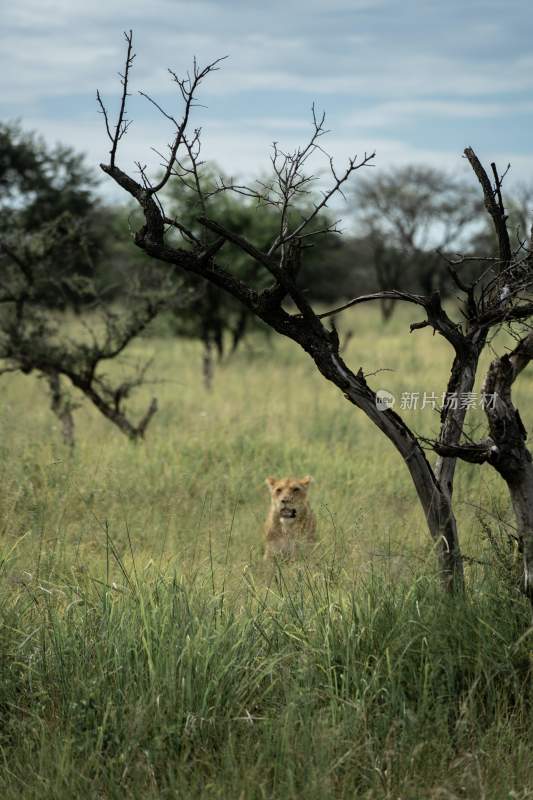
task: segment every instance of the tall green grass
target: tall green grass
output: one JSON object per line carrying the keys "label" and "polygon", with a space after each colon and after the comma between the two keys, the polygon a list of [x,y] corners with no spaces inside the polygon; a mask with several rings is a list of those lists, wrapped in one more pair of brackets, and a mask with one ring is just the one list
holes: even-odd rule
{"label": "tall green grass", "polygon": [[466,598],[444,598],[435,581],[423,577],[410,584],[392,582],[374,574],[347,589],[340,572],[330,562],[317,571],[304,564],[273,569],[267,586],[245,574],[238,591],[224,592],[210,579],[128,573],[124,566],[124,585],[118,589],[84,575],[55,584],[31,581],[2,587],[0,793],[3,798],[81,797],[406,798],[446,797],[525,798],[533,796],[532,638],[527,605],[490,581]]}
{"label": "tall green grass", "polygon": [[[154,393],[161,403],[145,443],[136,447],[86,406],[77,411],[78,443],[73,457],[63,447],[41,383],[33,377],[5,376],[0,391],[0,797],[11,798],[312,798],[533,799],[532,635],[529,608],[515,588],[507,560],[506,526],[511,519],[506,488],[491,469],[460,464],[455,495],[462,545],[467,555],[467,595],[452,600],[441,595],[435,576],[435,557],[405,468],[386,440],[315,371],[311,362],[291,342],[258,340],[217,371],[212,395],[202,389],[198,347],[155,337],[138,343],[132,359],[155,355],[159,383],[139,396],[139,410]],[[345,357],[356,370],[395,369],[372,377],[372,384],[395,391],[436,391],[445,385],[450,357],[445,344],[423,331],[407,339],[409,317],[402,311],[384,331],[375,312],[365,309],[348,323],[356,332]],[[268,504],[266,474],[313,474],[312,502],[319,520],[319,543],[306,562],[274,567],[262,562],[262,527]],[[524,374],[516,390],[525,426],[533,428],[530,375]],[[428,436],[436,428],[432,412],[404,412],[413,429]],[[468,412],[472,435],[481,431],[482,415]],[[500,540],[499,562],[486,540]]]}

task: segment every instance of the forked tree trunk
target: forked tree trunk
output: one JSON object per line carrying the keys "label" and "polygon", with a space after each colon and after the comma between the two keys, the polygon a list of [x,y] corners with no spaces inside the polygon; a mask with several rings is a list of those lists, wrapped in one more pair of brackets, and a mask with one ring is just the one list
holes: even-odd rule
{"label": "forked tree trunk", "polygon": [[529,333],[512,352],[494,360],[490,365],[485,382],[484,392],[496,401],[486,405],[486,414],[489,424],[490,436],[487,459],[500,474],[507,484],[515,516],[519,542],[523,557],[523,568],[524,590],[533,606],[533,472],[532,457],[526,445],[527,433],[517,410],[512,403],[512,386],[517,376],[533,357],[533,333]]}
{"label": "forked tree trunk", "polygon": [[[459,399],[456,404],[443,405],[441,413],[441,423],[438,441],[444,445],[458,445],[462,436],[467,409],[467,405],[460,402],[462,398],[473,392],[480,355],[485,345],[487,335],[481,332],[473,341],[469,341],[468,347],[463,354],[455,356],[447,388],[448,399],[454,395]],[[435,476],[442,490],[452,500],[453,486],[457,458],[445,456],[438,456],[435,468]]]}
{"label": "forked tree trunk", "polygon": [[507,481],[514,513],[516,518],[518,535],[523,558],[523,570],[524,590],[533,606],[533,466],[530,460],[524,460],[519,475]]}

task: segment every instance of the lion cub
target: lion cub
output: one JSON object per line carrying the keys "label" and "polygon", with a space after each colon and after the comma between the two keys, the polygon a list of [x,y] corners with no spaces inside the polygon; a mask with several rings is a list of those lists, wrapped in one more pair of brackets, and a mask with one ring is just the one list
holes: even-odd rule
{"label": "lion cub", "polygon": [[277,556],[293,558],[300,546],[315,541],[316,525],[316,519],[308,503],[307,497],[309,486],[313,479],[309,475],[301,479],[291,478],[276,479],[270,476],[266,480],[271,496],[271,505],[265,528],[266,538],[265,559]]}

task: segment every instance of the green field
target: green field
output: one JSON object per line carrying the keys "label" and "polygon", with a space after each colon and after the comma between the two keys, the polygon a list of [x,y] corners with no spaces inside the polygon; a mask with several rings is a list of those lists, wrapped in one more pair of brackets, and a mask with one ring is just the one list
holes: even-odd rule
{"label": "green field", "polygon": [[[154,393],[161,404],[144,443],[135,446],[84,403],[76,413],[77,445],[72,458],[64,447],[41,380],[7,374],[1,380],[1,569],[0,797],[5,798],[338,798],[533,798],[533,729],[530,614],[526,602],[514,591],[487,540],[487,525],[502,543],[503,522],[510,519],[505,486],[488,466],[459,465],[455,504],[466,562],[467,599],[450,600],[439,593],[431,544],[405,466],[384,437],[318,373],[310,359],[291,342],[258,336],[216,371],[213,392],[203,390],[198,344],[153,336],[137,342],[125,361],[154,356],[154,385],[143,388],[133,403],[140,409]],[[395,392],[443,392],[447,382],[450,348],[426,330],[410,335],[404,310],[383,330],[376,308],[345,313],[344,324],[355,332],[345,357],[351,367],[377,373],[369,383]],[[319,520],[319,543],[306,562],[275,567],[262,561],[262,525],[268,506],[266,475],[313,474],[312,501]],[[521,377],[514,393],[527,429],[533,431],[533,373]],[[404,412],[406,420],[422,435],[436,432],[437,413],[428,409]],[[469,411],[473,432],[483,435],[483,414]]]}

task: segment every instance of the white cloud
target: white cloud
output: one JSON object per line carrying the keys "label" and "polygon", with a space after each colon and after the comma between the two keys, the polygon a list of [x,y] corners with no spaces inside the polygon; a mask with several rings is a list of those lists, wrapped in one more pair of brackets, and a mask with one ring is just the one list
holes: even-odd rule
{"label": "white cloud", "polygon": [[422,99],[416,100],[394,101],[377,105],[348,115],[345,119],[345,123],[357,129],[362,128],[373,129],[392,126],[397,123],[404,120],[418,120],[422,117],[441,118],[476,119],[486,119],[497,118],[512,114],[529,114],[533,112],[533,101],[511,102],[488,102],[483,100],[470,102],[458,100],[449,101],[441,100]]}
{"label": "white cloud", "polygon": [[[135,85],[148,91],[171,92],[165,67],[185,70],[195,53],[202,63],[229,53],[231,58],[207,86],[208,93],[233,94],[247,90],[270,90],[297,91],[325,97],[334,94],[388,98],[450,95],[457,98],[533,89],[533,56],[510,52],[506,58],[472,59],[466,46],[459,54],[451,47],[419,45],[414,31],[412,40],[381,33],[379,27],[356,28],[358,9],[402,16],[402,8],[395,3],[381,2],[285,2],[282,10],[266,10],[249,3],[125,0],[82,2],[78,0],[20,0],[5,7],[0,88],[4,101],[22,106],[48,96],[92,93],[98,85],[109,92],[124,57],[122,30],[133,26],[138,54],[135,70]],[[348,10],[354,12],[353,29],[344,21]],[[320,32],[320,20],[332,27]],[[486,24],[480,37],[488,35]],[[451,31],[442,31],[444,40]],[[495,35],[493,22],[489,30]]]}
{"label": "white cloud", "polygon": [[[456,167],[461,156],[434,142],[435,122],[441,119],[506,121],[510,139],[520,124],[531,124],[533,103],[526,94],[533,90],[533,61],[527,40],[519,47],[529,4],[513,3],[513,15],[489,0],[462,7],[460,26],[452,12],[455,0],[446,5],[401,3],[396,0],[278,0],[263,5],[241,0],[91,0],[15,0],[3,9],[3,40],[0,58],[0,89],[4,116],[20,116],[25,127],[41,130],[50,141],[61,140],[89,153],[91,162],[98,164],[107,148],[94,99],[97,87],[103,92],[111,112],[116,106],[120,87],[117,73],[122,67],[125,52],[122,30],[133,26],[137,53],[131,90],[144,89],[174,112],[176,93],[166,68],[187,69],[196,54],[201,64],[227,53],[231,57],[206,82],[200,100],[218,111],[198,111],[196,119],[205,124],[206,157],[218,161],[227,172],[249,176],[268,166],[268,149],[274,137],[292,147],[305,138],[308,128],[308,109],[313,99],[328,112],[336,130],[327,143],[343,159],[354,149],[378,149],[378,165],[419,161]],[[129,106],[135,123],[121,150],[128,169],[136,158],[156,164],[149,145],[163,147],[170,132],[164,120],[144,102],[132,96]],[[386,135],[398,122],[413,120],[418,136],[426,130],[428,145],[422,150],[410,141],[407,125],[401,138]],[[532,161],[513,143],[508,158],[525,174],[533,175]],[[485,126],[482,144],[489,139],[491,125]],[[486,19],[479,13],[490,8]]]}

